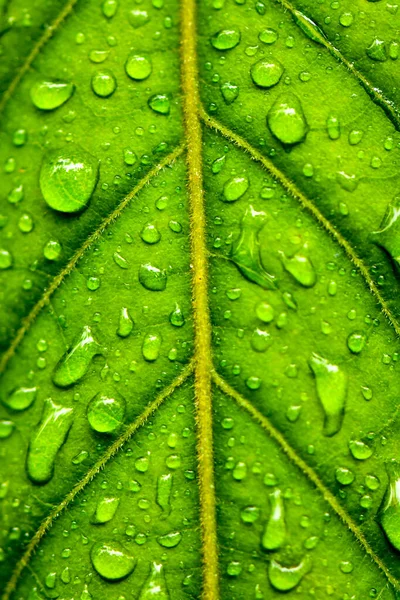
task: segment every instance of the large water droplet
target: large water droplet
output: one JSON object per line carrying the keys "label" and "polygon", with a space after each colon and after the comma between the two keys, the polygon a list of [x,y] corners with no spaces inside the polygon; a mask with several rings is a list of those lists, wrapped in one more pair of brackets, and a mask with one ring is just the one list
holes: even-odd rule
{"label": "large water droplet", "polygon": [[299,99],[292,92],[286,92],[277,98],[267,115],[267,123],[270,130],[275,137],[285,145],[291,145],[296,144],[304,140],[308,130],[307,122]]}
{"label": "large water droplet", "polygon": [[116,89],[117,83],[115,78],[112,72],[108,70],[101,70],[93,75],[91,84],[93,90],[97,96],[104,98],[108,97],[112,95]]}
{"label": "large water droplet", "polygon": [[223,192],[224,196],[224,200],[228,202],[232,202],[237,200],[242,197],[247,190],[249,186],[249,182],[247,176],[235,176],[227,181],[224,186]]}
{"label": "large water droplet", "polygon": [[170,498],[172,487],[172,483],[173,479],[172,474],[164,474],[159,477],[157,481],[157,485],[156,500],[157,504],[163,509],[163,511],[169,512],[170,508]]}
{"label": "large water droplet", "polygon": [[152,65],[150,59],[146,57],[134,54],[129,56],[125,66],[126,71],[129,77],[133,79],[138,81],[147,79],[150,75],[152,71]]}
{"label": "large water droplet", "polygon": [[38,108],[42,110],[53,110],[59,107],[67,101],[72,95],[74,90],[74,86],[73,84],[60,81],[39,81],[33,85],[30,92],[32,103]]}
{"label": "large water droplet", "polygon": [[17,411],[22,411],[26,409],[31,406],[34,401],[36,397],[37,390],[35,387],[31,388],[21,387],[12,392],[8,397],[3,399],[3,403],[10,408]]}
{"label": "large water droplet", "polygon": [[284,505],[282,495],[280,489],[276,489],[269,495],[271,508],[271,512],[262,536],[261,543],[263,548],[270,551],[279,549],[284,544],[286,537],[286,527],[284,515]]}
{"label": "large water droplet", "polygon": [[157,243],[161,240],[161,235],[155,224],[149,223],[142,229],[140,236],[141,234],[141,239],[148,244],[152,245]]}
{"label": "large water droplet", "polygon": [[124,307],[121,310],[117,332],[117,335],[123,338],[125,338],[129,336],[133,329],[134,324],[132,319],[129,314],[128,308]]}
{"label": "large water droplet", "polygon": [[172,548],[177,546],[180,542],[182,538],[182,534],[179,532],[171,532],[164,535],[158,537],[157,540],[160,545],[167,548]]}
{"label": "large water droplet", "polygon": [[43,411],[40,423],[31,438],[28,450],[27,461],[27,469],[28,475],[33,482],[42,484],[47,482],[52,478],[54,469],[54,463],[58,452],[65,441],[73,420],[73,410],[56,404],[51,399],[47,399],[44,403]]}
{"label": "large water droplet", "polygon": [[251,338],[251,347],[257,352],[264,352],[271,346],[272,342],[272,337],[269,332],[258,328],[253,331]]}
{"label": "large water droplet", "polygon": [[94,544],[91,550],[91,559],[94,567],[100,576],[108,580],[118,580],[127,577],[133,570],[135,566],[135,559],[126,549],[122,544],[117,541],[108,541],[104,542],[98,542]]}
{"label": "large water droplet", "polygon": [[80,380],[86,373],[93,358],[102,353],[101,347],[93,336],[91,328],[85,325],[83,329],[73,346],[62,358],[56,367],[53,376],[53,383],[59,387],[65,388],[74,384]]}
{"label": "large water droplet", "polygon": [[347,375],[337,366],[331,363],[326,359],[314,353],[309,360],[309,364],[315,376],[318,397],[321,403],[325,413],[325,417],[323,433],[327,436],[333,436],[340,430],[344,415],[347,393]]}
{"label": "large water droplet", "polygon": [[100,433],[111,433],[120,427],[124,420],[125,410],[125,400],[117,391],[111,395],[107,394],[99,393],[94,396],[90,402],[87,409],[87,418],[92,429]]}
{"label": "large water droplet", "polygon": [[170,113],[170,100],[168,94],[156,94],[149,97],[148,104],[151,109],[158,114],[167,115]]}
{"label": "large water droplet", "polygon": [[385,534],[393,547],[400,551],[400,470],[398,462],[392,461],[387,464],[388,483],[379,512],[378,516],[380,524]]}
{"label": "large water droplet", "polygon": [[167,283],[167,275],[166,271],[150,264],[142,264],[139,269],[139,280],[142,285],[147,289],[153,291],[161,291],[165,290]]}
{"label": "large water droplet", "polygon": [[159,356],[162,341],[161,336],[155,333],[148,333],[144,338],[142,346],[142,350],[143,356],[146,361],[152,362],[156,360]]}
{"label": "large water droplet", "polygon": [[284,267],[303,287],[313,287],[316,282],[316,272],[309,258],[297,254],[290,258],[287,258],[283,252],[279,252]]}
{"label": "large water droplet", "polygon": [[150,568],[150,573],[141,590],[138,600],[170,600],[170,596],[167,587],[165,578],[163,565],[155,562],[154,561]]}
{"label": "large water droplet", "polygon": [[276,287],[274,276],[266,272],[261,262],[260,249],[258,235],[264,225],[267,215],[263,212],[258,212],[250,205],[245,213],[241,223],[241,231],[239,237],[232,246],[231,258],[243,275],[248,279],[265,289],[275,289]]}
{"label": "large water droplet", "polygon": [[79,146],[71,144],[61,150],[53,150],[46,155],[40,171],[40,186],[44,199],[50,207],[60,212],[73,213],[81,211],[87,204],[92,195],[98,180],[99,170],[99,161]]}
{"label": "large water droplet", "polygon": [[280,80],[283,74],[284,69],[280,62],[276,60],[272,61],[266,59],[262,59],[253,65],[250,72],[253,82],[258,86],[262,88],[269,88],[275,86]]}
{"label": "large water droplet", "polygon": [[235,47],[239,44],[241,38],[240,33],[237,29],[231,28],[233,29],[225,29],[218,32],[212,36],[211,41],[212,46],[216,49],[222,51],[231,49]]}
{"label": "large water droplet", "polygon": [[97,504],[95,512],[93,516],[92,522],[96,524],[101,524],[109,522],[114,516],[118,507],[119,503],[119,498],[111,497],[104,497]]}
{"label": "large water droplet", "polygon": [[282,565],[275,560],[271,560],[268,571],[268,576],[272,586],[279,591],[285,592],[293,589],[299,584],[301,580],[311,569],[311,562],[307,557],[301,561],[299,565],[291,567],[287,567]]}
{"label": "large water droplet", "polygon": [[352,455],[356,460],[364,461],[371,457],[373,452],[371,448],[367,444],[360,440],[351,440],[349,443],[349,448]]}
{"label": "large water droplet", "polygon": [[131,25],[136,29],[146,24],[150,19],[147,11],[142,9],[137,8],[132,10],[128,13],[128,19]]}

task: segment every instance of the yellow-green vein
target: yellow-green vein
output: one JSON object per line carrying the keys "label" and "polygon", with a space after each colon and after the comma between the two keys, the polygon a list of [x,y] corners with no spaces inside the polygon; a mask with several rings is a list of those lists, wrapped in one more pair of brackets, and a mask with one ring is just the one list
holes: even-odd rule
{"label": "yellow-green vein", "polygon": [[193,371],[192,361],[175,379],[172,383],[163,390],[145,409],[141,414],[125,431],[120,437],[111,444],[101,458],[90,468],[86,474],[72,489],[58,505],[54,507],[47,517],[43,520],[40,526],[28,544],[22,557],[17,564],[11,577],[3,592],[2,600],[9,600],[14,590],[22,572],[28,564],[32,556],[45,534],[50,528],[55,520],[75,498],[92,480],[97,473],[104,468],[107,462],[113,458],[121,448],[134,434],[174,391],[186,381]]}
{"label": "yellow-green vein", "polygon": [[181,82],[183,95],[184,120],[186,137],[190,142],[187,151],[188,185],[190,202],[191,221],[192,283],[193,309],[195,332],[195,387],[198,467],[200,492],[200,513],[202,533],[203,579],[203,600],[217,600],[219,596],[218,562],[213,450],[212,424],[211,377],[211,328],[209,315],[206,234],[206,226],[202,172],[202,135],[199,111],[200,102],[198,86],[197,56],[196,49],[196,0],[182,0],[181,11]]}

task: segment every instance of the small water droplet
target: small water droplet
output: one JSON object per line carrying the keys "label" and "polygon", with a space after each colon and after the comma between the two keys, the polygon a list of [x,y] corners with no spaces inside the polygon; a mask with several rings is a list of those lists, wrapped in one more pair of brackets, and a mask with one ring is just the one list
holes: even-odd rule
{"label": "small water droplet", "polygon": [[165,290],[167,283],[167,275],[166,271],[150,264],[142,264],[139,269],[139,280],[142,285],[147,289],[153,291],[161,291]]}
{"label": "small water droplet", "polygon": [[314,353],[309,360],[309,364],[315,377],[318,397],[321,403],[325,413],[324,429],[323,432],[325,436],[334,436],[341,428],[344,415],[347,393],[347,375],[336,365],[332,364],[326,359]]}
{"label": "small water droplet", "polygon": [[39,81],[32,86],[30,93],[32,101],[35,107],[44,110],[53,110],[59,107],[71,98],[74,90],[74,86],[73,84],[60,81]]}
{"label": "small water droplet", "polygon": [[155,94],[149,98],[148,103],[149,107],[155,112],[159,114],[166,115],[170,114],[170,100],[167,94]]}
{"label": "small water droplet", "polygon": [[126,72],[130,78],[139,81],[147,79],[150,75],[152,71],[152,64],[149,58],[135,54],[133,54],[128,57],[125,67]]}
{"label": "small water droplet", "polygon": [[293,10],[292,13],[293,19],[295,22],[305,34],[311,40],[322,45],[326,45],[326,37],[324,33],[317,24],[307,16],[302,13],[298,10]]}
{"label": "small water droplet", "polygon": [[149,224],[145,225],[141,232],[141,239],[145,242],[150,245],[155,244],[159,242],[161,238],[161,235],[156,226],[157,225],[151,224],[153,223],[147,223]]}
{"label": "small water droplet", "polygon": [[158,537],[157,540],[160,545],[167,548],[171,548],[175,547],[179,544],[182,539],[182,534],[179,532],[171,532],[164,535]]}
{"label": "small water droplet", "polygon": [[10,268],[12,265],[13,261],[12,256],[10,252],[4,249],[0,249],[0,270],[4,270]]}
{"label": "small water droplet", "polygon": [[258,87],[265,88],[269,88],[275,86],[280,80],[284,71],[282,64],[276,60],[272,61],[263,58],[252,66],[250,72],[252,80]]}
{"label": "small water droplet", "polygon": [[226,182],[224,186],[223,193],[225,201],[229,202],[233,202],[237,200],[243,196],[247,190],[249,186],[249,179],[245,176],[237,176],[230,179]]}
{"label": "small water droplet", "polygon": [[251,338],[251,347],[257,352],[265,352],[271,345],[273,340],[269,332],[265,331],[261,329],[257,328],[257,329],[253,331]]}
{"label": "small water droplet", "polygon": [[277,31],[271,28],[267,28],[259,33],[259,37],[258,35],[260,41],[266,44],[272,44],[276,42],[278,38],[278,34]]}
{"label": "small water droplet", "polygon": [[146,361],[152,362],[156,360],[159,356],[161,345],[162,339],[161,341],[161,336],[155,333],[148,333],[144,338],[142,346],[142,350],[143,356]]}
{"label": "small water droplet", "polygon": [[102,350],[100,346],[93,336],[91,327],[85,326],[71,349],[64,355],[56,367],[53,376],[53,382],[56,386],[64,388],[73,385],[85,375],[94,356],[101,354]]}
{"label": "small water droplet", "polygon": [[354,332],[348,336],[347,340],[347,344],[350,351],[354,354],[360,354],[363,349],[365,345],[366,341],[366,337],[363,333],[359,332]]}
{"label": "small water droplet", "polygon": [[239,94],[239,87],[235,84],[231,82],[224,82],[220,87],[221,93],[226,104],[229,105],[233,103],[237,98]]}
{"label": "small water droplet", "polygon": [[349,485],[354,482],[355,477],[353,472],[349,469],[345,467],[340,467],[336,469],[335,473],[335,477],[338,482],[342,485]]}
{"label": "small water droplet", "polygon": [[26,464],[29,478],[34,482],[42,484],[46,483],[51,479],[53,475],[55,459],[60,449],[65,441],[73,420],[73,410],[56,404],[51,399],[47,399],[44,403],[42,416],[38,426],[32,435],[29,445]]}
{"label": "small water droplet", "polygon": [[102,11],[105,17],[109,19],[111,19],[116,13],[118,8],[118,4],[117,0],[104,0],[102,4]]}
{"label": "small water droplet", "polygon": [[128,14],[128,19],[131,25],[136,29],[143,26],[144,25],[149,22],[150,19],[147,11],[142,9],[132,9]]}
{"label": "small water droplet", "polygon": [[230,29],[225,29],[221,30],[213,35],[211,39],[211,43],[214,48],[221,51],[232,49],[238,45],[241,37],[240,32],[236,29],[232,28]]}
{"label": "small water droplet", "polygon": [[127,260],[118,252],[114,252],[113,255],[113,259],[116,265],[118,265],[121,269],[125,269],[125,270],[129,268],[129,264]]}
{"label": "small water droplet", "polygon": [[87,418],[92,429],[100,433],[112,433],[121,426],[124,420],[125,410],[125,400],[117,391],[112,394],[107,394],[99,393],[94,396],[90,402],[87,409]]}
{"label": "small water droplet", "polygon": [[13,421],[9,420],[3,420],[0,420],[0,439],[6,439],[11,435],[14,430],[15,425]]}
{"label": "small water droplet", "polygon": [[276,489],[269,494],[271,512],[262,535],[261,543],[263,548],[270,551],[279,549],[284,544],[286,537],[286,527],[284,515],[284,505],[281,491],[280,489]]}
{"label": "small water droplet", "polygon": [[275,137],[285,145],[293,145],[299,143],[305,139],[308,129],[307,122],[299,99],[292,92],[286,92],[277,98],[267,115],[267,123],[270,130]]}
{"label": "small water droplet", "polygon": [[176,327],[182,327],[185,323],[184,315],[183,314],[181,309],[177,303],[174,310],[174,311],[171,312],[169,318],[171,324]]}
{"label": "small water droplet", "polygon": [[123,338],[125,338],[129,336],[133,329],[134,324],[132,319],[129,314],[128,308],[122,307],[119,319],[119,323],[117,331],[117,335]]}
{"label": "small water droplet", "polygon": [[98,542],[94,544],[91,550],[91,560],[94,567],[100,576],[108,580],[119,580],[128,576],[133,570],[135,566],[135,559],[119,541],[106,541],[104,542]]}
{"label": "small water droplet", "polygon": [[400,269],[400,244],[399,240],[400,224],[400,196],[399,196],[389,203],[379,230],[372,233],[371,237],[373,241],[387,252],[394,262],[397,269]]}
{"label": "small water droplet", "polygon": [[49,240],[46,244],[43,250],[43,254],[46,259],[49,260],[54,261],[59,259],[61,255],[62,249],[61,244],[56,240]]}
{"label": "small water droplet", "polygon": [[98,96],[104,98],[111,96],[115,92],[117,85],[116,79],[111,71],[107,70],[102,70],[97,72],[93,75],[91,83],[94,93]]}
{"label": "small water droplet", "polygon": [[366,50],[367,56],[371,59],[378,62],[384,62],[388,59],[387,52],[386,42],[377,38],[376,37],[370,45]]}

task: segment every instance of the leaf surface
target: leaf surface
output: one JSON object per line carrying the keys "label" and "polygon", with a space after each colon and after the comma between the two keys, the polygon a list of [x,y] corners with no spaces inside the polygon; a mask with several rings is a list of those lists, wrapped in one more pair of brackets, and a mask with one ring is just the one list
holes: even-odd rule
{"label": "leaf surface", "polygon": [[398,445],[399,209],[398,17],[395,5],[361,0],[337,3],[279,0],[253,3],[228,0],[144,2],[130,5],[116,0],[38,3],[32,8],[21,0],[10,0],[2,8],[1,121],[0,341],[2,349],[0,391],[0,586],[3,600],[191,599],[334,598],[396,598],[400,587],[400,530]]}

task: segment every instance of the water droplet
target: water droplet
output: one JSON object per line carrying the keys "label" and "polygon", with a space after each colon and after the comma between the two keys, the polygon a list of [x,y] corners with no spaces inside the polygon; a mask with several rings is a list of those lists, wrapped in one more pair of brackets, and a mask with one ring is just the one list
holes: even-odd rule
{"label": "water droplet", "polygon": [[93,516],[92,522],[96,524],[101,524],[109,522],[114,516],[118,507],[120,501],[119,498],[111,497],[104,497],[97,504],[95,512]]}
{"label": "water droplet", "polygon": [[269,332],[257,328],[257,329],[253,331],[251,339],[251,347],[257,352],[265,352],[271,345],[273,340]]}
{"label": "water droplet", "polygon": [[46,259],[49,260],[54,261],[59,259],[61,255],[62,249],[61,244],[56,240],[49,240],[46,244],[43,250],[43,254]]}
{"label": "water droplet", "polygon": [[170,596],[167,587],[165,578],[163,565],[159,563],[153,562],[150,568],[150,573],[141,590],[138,600],[170,600]]}
{"label": "water droplet", "polygon": [[323,432],[325,436],[334,436],[341,428],[344,415],[347,393],[347,376],[339,367],[331,363],[326,359],[314,353],[310,359],[309,364],[315,377],[318,397],[321,403],[325,413],[324,427]]}
{"label": "water droplet", "polygon": [[315,22],[305,15],[298,10],[293,10],[292,15],[295,22],[305,34],[311,40],[322,45],[326,45],[326,38],[324,32],[317,26]]}
{"label": "water droplet", "polygon": [[361,461],[366,460],[371,457],[373,452],[371,448],[365,443],[359,440],[351,440],[349,443],[349,448],[351,453],[354,458]]}
{"label": "water droplet", "polygon": [[279,254],[285,269],[304,287],[313,287],[316,282],[316,272],[309,258],[297,254],[290,258],[287,258],[285,254],[280,251]]}
{"label": "water droplet", "polygon": [[147,289],[153,291],[161,291],[165,290],[167,283],[167,275],[166,271],[150,264],[142,264],[139,269],[139,280],[142,285]]}
{"label": "water droplet", "polygon": [[113,255],[113,259],[115,263],[116,264],[122,269],[127,269],[129,268],[129,264],[127,260],[119,253],[118,252],[114,252]]}
{"label": "water droplet", "polygon": [[125,67],[126,72],[130,78],[134,79],[139,81],[147,79],[150,75],[152,71],[152,65],[150,59],[144,56],[133,54],[128,57]]}
{"label": "water droplet", "polygon": [[170,321],[171,324],[176,327],[182,327],[185,323],[184,315],[183,314],[181,309],[177,303],[174,310],[174,311],[171,312],[169,317]]}
{"label": "water droplet", "polygon": [[104,0],[102,4],[102,11],[105,17],[109,18],[109,19],[113,17],[116,13],[118,8],[118,4],[117,0]]}
{"label": "water droplet", "polygon": [[373,60],[379,62],[385,62],[387,59],[387,49],[385,41],[376,38],[366,50],[367,56]]}
{"label": "water droplet", "polygon": [[182,536],[180,532],[170,532],[170,533],[160,536],[157,539],[158,543],[162,546],[168,548],[172,548],[177,546],[180,542],[182,538]]}
{"label": "water droplet", "polygon": [[246,478],[247,474],[247,466],[245,462],[241,461],[240,461],[236,463],[232,472],[232,475],[235,480],[240,481]]}
{"label": "water droplet", "polygon": [[388,484],[379,511],[378,516],[379,522],[388,540],[396,550],[400,550],[400,474],[399,465],[396,461],[392,461],[386,464],[388,476]]}
{"label": "water droplet", "polygon": [[260,510],[258,507],[254,506],[248,506],[244,508],[243,508],[240,513],[241,518],[244,523],[251,524],[257,521],[260,516]]}
{"label": "water droplet", "polygon": [[278,60],[272,61],[263,58],[252,66],[250,72],[253,82],[258,86],[262,88],[269,88],[275,86],[280,80],[283,74],[284,68]]}
{"label": "water droplet", "polygon": [[100,433],[111,433],[120,427],[124,420],[125,410],[125,400],[117,391],[112,394],[104,394],[100,392],[94,396],[90,402],[87,409],[87,418],[92,429]]}
{"label": "water droplet", "polygon": [[400,231],[400,222],[399,218],[400,214],[400,196],[393,199],[388,206],[379,230],[372,233],[371,237],[373,241],[387,252],[394,262],[397,268],[400,269],[400,239],[399,235]]}
{"label": "water droplet", "polygon": [[8,202],[12,204],[17,204],[23,200],[24,196],[24,190],[23,185],[18,185],[9,192],[7,198]]}
{"label": "water droplet", "polygon": [[94,74],[91,82],[92,88],[96,95],[100,97],[105,98],[111,96],[115,92],[117,85],[116,79],[111,71],[107,70],[101,70]]}
{"label": "water droplet", "polygon": [[40,171],[40,186],[44,199],[50,207],[58,211],[68,213],[74,213],[82,210],[87,204],[92,195],[98,180],[99,168],[99,161],[90,154],[77,145],[70,144],[66,149],[50,151],[45,158]]}
{"label": "water droplet", "polygon": [[166,115],[170,114],[170,100],[167,94],[155,94],[149,98],[148,103],[149,107],[155,112],[159,114]]}
{"label": "water droplet", "polygon": [[233,29],[225,29],[218,32],[212,36],[211,41],[212,46],[216,49],[222,51],[232,49],[238,45],[241,37],[240,33],[237,29],[231,28]]}
{"label": "water droplet", "polygon": [[221,93],[223,97],[226,104],[229,105],[233,103],[235,101],[239,94],[239,88],[236,84],[229,82],[224,82],[220,87]]}
{"label": "water droplet", "polygon": [[336,140],[340,138],[340,125],[339,120],[336,116],[332,115],[330,115],[327,119],[327,129],[329,137],[332,140]]}
{"label": "water droplet", "polygon": [[155,244],[159,242],[161,238],[161,235],[157,228],[155,224],[147,223],[149,224],[145,225],[141,232],[141,239],[148,244]]}
{"label": "water droplet", "polygon": [[122,544],[117,541],[108,541],[104,542],[98,542],[94,544],[91,550],[91,560],[96,571],[104,578],[108,580],[118,580],[127,577],[133,570],[135,566],[135,559],[126,549]]}
{"label": "water droplet", "polygon": [[278,38],[278,34],[275,30],[271,28],[267,28],[259,33],[259,37],[258,35],[260,41],[266,44],[272,44],[276,42]]}
{"label": "water droplet", "polygon": [[232,202],[237,200],[242,197],[247,190],[249,186],[249,179],[245,176],[237,176],[230,179],[225,183],[223,191],[224,199],[228,202]]}
{"label": "water droplet", "polygon": [[261,262],[260,247],[258,236],[265,223],[266,215],[264,212],[258,212],[250,205],[245,213],[241,223],[241,231],[239,237],[232,245],[231,258],[243,275],[249,280],[257,284],[265,289],[275,289],[276,287],[274,276],[266,272]]}
{"label": "water droplet", "polygon": [[29,478],[34,482],[42,484],[46,483],[51,479],[53,475],[55,459],[60,449],[65,441],[73,420],[73,410],[56,404],[50,399],[45,399],[41,420],[38,426],[32,435],[29,445],[27,459],[27,470]]}
{"label": "water droplet", "polygon": [[212,166],[212,170],[213,174],[217,174],[221,172],[225,164],[226,158],[224,154],[223,156],[219,157],[213,161]]}
{"label": "water droplet", "polygon": [[131,25],[136,29],[143,26],[144,25],[150,21],[149,16],[147,11],[142,9],[132,9],[128,14],[128,19]]}
{"label": "water droplet", "polygon": [[299,565],[291,567],[287,567],[282,565],[273,559],[271,561],[268,570],[268,576],[271,584],[276,590],[284,592],[291,590],[297,586],[305,575],[311,570],[311,562],[307,557],[301,561]]}
{"label": "water droplet", "polygon": [[25,213],[20,216],[18,223],[18,226],[21,232],[26,233],[30,233],[33,229],[34,224],[32,218],[29,214]]}
{"label": "water droplet", "polygon": [[0,270],[4,270],[10,268],[12,265],[13,260],[10,252],[4,249],[0,249]]}
{"label": "water droplet", "polygon": [[353,472],[349,469],[345,467],[340,467],[336,469],[335,473],[335,477],[338,482],[342,485],[349,485],[354,482],[355,477]]}
{"label": "water droplet", "polygon": [[144,338],[142,346],[142,350],[143,356],[146,361],[152,362],[156,360],[159,356],[162,341],[161,336],[155,333],[148,333]]}
{"label": "water droplet", "polygon": [[62,105],[71,98],[74,90],[74,86],[73,84],[60,81],[40,81],[32,86],[30,93],[32,101],[36,108],[43,110],[54,110]]}
{"label": "water droplet", "polygon": [[7,420],[0,420],[0,439],[5,439],[9,437],[12,433],[14,429],[15,425],[13,421]]}
{"label": "water droplet", "polygon": [[280,488],[275,490],[269,494],[271,508],[271,512],[263,533],[261,541],[262,547],[266,550],[277,550],[284,544],[286,537],[286,527],[284,515],[284,504]]}
{"label": "water droplet", "polygon": [[172,484],[173,480],[172,474],[165,474],[158,477],[157,483],[156,502],[164,511],[169,512],[170,510],[170,497],[172,488]]}
{"label": "water droplet", "polygon": [[292,93],[288,92],[278,97],[269,111],[267,117],[267,123],[270,130],[275,137],[285,145],[291,145],[299,143],[305,139],[308,129],[308,125],[299,99]]}
{"label": "water droplet", "polygon": [[128,312],[128,308],[124,307],[121,310],[117,332],[117,335],[123,338],[128,337],[132,331],[134,323]]}
{"label": "water droplet", "polygon": [[357,332],[353,332],[355,333],[350,334],[347,339],[347,344],[350,351],[355,354],[359,354],[361,352],[365,345],[366,341],[366,337],[363,333]]}
{"label": "water droplet", "polygon": [[17,411],[21,411],[25,410],[30,407],[36,398],[37,388],[30,388],[22,387],[17,389],[13,392],[6,398],[2,401],[6,406],[12,409]]}
{"label": "water droplet", "polygon": [[94,338],[90,327],[85,326],[71,349],[64,355],[56,367],[53,376],[53,383],[59,387],[65,388],[74,384],[80,380],[86,373],[93,358],[102,353],[101,347]]}

